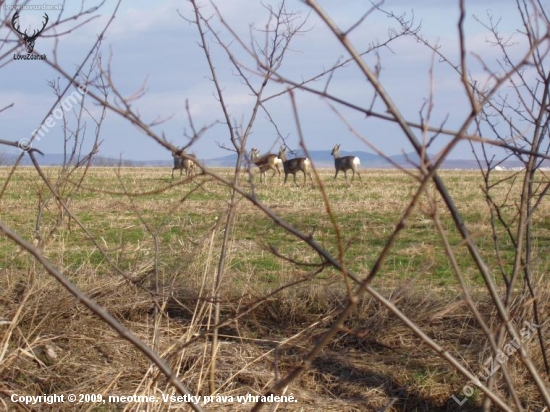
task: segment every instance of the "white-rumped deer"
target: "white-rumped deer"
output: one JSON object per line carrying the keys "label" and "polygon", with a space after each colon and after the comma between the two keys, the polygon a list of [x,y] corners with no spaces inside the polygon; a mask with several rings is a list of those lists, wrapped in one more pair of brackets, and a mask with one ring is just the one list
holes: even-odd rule
{"label": "white-rumped deer", "polygon": [[345,176],[346,184],[350,185],[347,178],[347,170],[352,170],[353,173],[351,181],[353,182],[356,172],[362,184],[362,180],[359,172],[357,168],[360,164],[360,159],[355,156],[348,156],[340,157],[340,144],[336,144],[332,150],[331,155],[334,156],[334,160],[336,172],[334,178],[335,181],[339,171],[343,171]]}
{"label": "white-rumped deer", "polygon": [[274,177],[276,172],[280,176],[281,174],[280,167],[282,164],[282,160],[278,158],[277,154],[266,154],[260,157],[259,154],[259,150],[256,148],[251,148],[251,159],[254,164],[259,167],[260,171],[260,183],[262,180],[262,175],[264,178],[264,184],[266,181],[266,173],[269,169],[274,171],[272,178]]}
{"label": "white-rumped deer", "polygon": [[297,187],[296,178],[296,173],[301,170],[304,174],[304,187],[306,183],[306,175],[310,175],[309,176],[313,185],[313,181],[310,170],[311,164],[309,159],[304,157],[300,157],[287,160],[286,153],[286,147],[282,146],[279,151],[278,156],[282,161],[285,175],[284,184],[286,184],[288,174],[293,174],[294,178],[294,182]]}
{"label": "white-rumped deer", "polygon": [[187,158],[182,155],[188,156],[186,150],[179,150],[179,148],[177,152],[172,152],[174,162],[174,166],[172,170],[172,180],[174,177],[174,170],[180,170],[180,179],[182,175],[184,169],[186,172],[186,177],[191,176],[195,174],[196,163],[191,159]]}

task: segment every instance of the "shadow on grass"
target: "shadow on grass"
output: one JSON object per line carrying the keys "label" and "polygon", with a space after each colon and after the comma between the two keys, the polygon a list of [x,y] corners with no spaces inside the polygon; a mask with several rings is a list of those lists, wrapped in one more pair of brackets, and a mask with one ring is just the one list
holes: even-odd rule
{"label": "shadow on grass", "polygon": [[[369,411],[379,411],[456,412],[480,412],[484,409],[470,400],[460,405],[452,399],[443,394],[439,395],[433,394],[431,399],[412,388],[400,384],[386,373],[372,369],[369,365],[372,358],[378,358],[373,362],[380,370],[381,353],[338,353],[326,354],[316,359],[313,363],[312,368],[321,378],[323,382],[318,382],[327,388],[333,396],[348,403]],[[406,367],[412,376],[415,372],[415,368],[410,365],[386,365],[388,369]],[[423,387],[423,391],[429,391],[429,388]],[[462,400],[463,397],[457,395],[457,399]]]}

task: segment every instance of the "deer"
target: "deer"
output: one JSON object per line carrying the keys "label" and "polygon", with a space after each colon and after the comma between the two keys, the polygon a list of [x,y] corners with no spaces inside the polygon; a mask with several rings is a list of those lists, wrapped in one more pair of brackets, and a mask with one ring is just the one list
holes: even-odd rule
{"label": "deer", "polygon": [[172,179],[174,179],[174,170],[180,170],[180,180],[184,169],[187,177],[191,176],[195,174],[196,163],[194,160],[184,157],[183,155],[189,157],[185,149],[181,150],[179,148],[177,152],[172,152],[174,162],[174,166],[172,170]]}
{"label": "deer", "polygon": [[18,22],[19,14],[17,10],[12,19],[12,27],[17,33],[21,35],[26,44],[26,48],[28,53],[33,53],[34,46],[36,39],[42,32],[45,28],[49,20],[49,18],[47,14],[44,15],[45,20],[41,29],[37,31],[38,30],[33,30],[33,34],[29,36],[26,29],[23,33],[20,30],[20,26]]}
{"label": "deer", "polygon": [[362,180],[359,172],[357,168],[360,166],[360,159],[355,156],[348,156],[340,157],[340,144],[336,144],[332,150],[331,154],[334,158],[335,167],[336,171],[334,178],[335,181],[339,172],[339,171],[343,171],[345,176],[346,184],[350,185],[347,178],[347,170],[352,170],[353,173],[351,181],[353,182],[356,172],[362,184]]}
{"label": "deer", "polygon": [[281,146],[278,155],[278,157],[282,160],[285,177],[283,185],[286,184],[287,179],[289,174],[293,174],[294,178],[294,182],[296,186],[298,186],[296,182],[296,173],[301,170],[304,174],[304,187],[306,183],[306,175],[310,175],[309,176],[313,185],[313,180],[310,172],[311,162],[308,158],[302,157],[294,158],[287,161],[286,152],[286,147]]}
{"label": "deer", "polygon": [[264,178],[264,184],[266,181],[266,172],[269,170],[273,170],[272,179],[276,173],[280,176],[281,174],[280,167],[282,164],[282,160],[275,154],[270,153],[259,157],[259,150],[256,148],[251,148],[251,157],[252,161],[255,165],[259,167],[260,171],[260,183],[262,180],[262,175]]}

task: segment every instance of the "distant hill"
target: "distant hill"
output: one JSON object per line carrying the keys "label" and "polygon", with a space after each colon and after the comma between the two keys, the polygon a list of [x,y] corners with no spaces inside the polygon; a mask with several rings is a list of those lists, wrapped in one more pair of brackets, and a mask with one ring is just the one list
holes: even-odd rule
{"label": "distant hill", "polygon": [[[373,153],[362,151],[352,151],[354,152],[341,151],[341,156],[346,156],[351,155],[359,157],[362,168],[374,168],[378,169],[385,168],[393,168],[394,164],[406,168],[412,168],[419,163],[419,156],[414,152],[389,156],[390,161],[383,157]],[[316,166],[320,168],[334,168],[334,160],[329,150],[310,150],[309,156]],[[477,161],[470,159],[450,159],[443,162],[442,169],[477,169],[478,165]],[[237,157],[235,153],[227,156],[203,160],[206,165],[212,167],[234,167]],[[508,161],[503,164],[506,168],[521,167],[522,163],[515,161]],[[299,150],[289,154],[289,158],[304,156],[303,151]]]}
{"label": "distant hill", "polygon": [[[119,166],[119,161],[123,167],[172,167],[173,163],[171,158],[166,159],[142,161],[113,158],[96,156],[92,163],[95,166]],[[362,168],[390,168],[394,167],[388,160],[381,156],[371,153],[363,151],[346,152],[342,151],[341,156],[353,155],[360,158]],[[313,150],[308,152],[310,157],[317,167],[322,168],[330,168],[334,167],[334,161],[328,150]],[[208,159],[198,159],[207,166],[212,167],[234,167],[237,157],[236,153],[221,157]],[[407,153],[389,157],[394,164],[407,168],[415,167],[419,162],[419,156],[415,153]],[[478,165],[475,160],[461,159],[451,159],[443,162],[442,169],[477,169]],[[62,165],[64,157],[63,154],[47,154],[38,157],[40,164],[46,166]],[[8,165],[14,163],[18,155],[4,153],[0,155],[0,164]],[[516,161],[508,161],[502,165],[507,168],[520,167],[523,165]],[[289,158],[304,156],[303,151],[289,152]],[[24,156],[20,164],[23,165],[33,165],[28,156]]]}
{"label": "distant hill", "polygon": [[[173,165],[172,159],[168,160],[153,160],[143,161],[113,158],[100,156],[95,156],[92,162],[92,165],[97,166],[118,166],[120,164],[125,167],[167,167]],[[36,155],[37,159],[41,165],[48,166],[59,166],[63,164],[64,160],[64,154],[45,154],[44,156]],[[6,164],[9,165],[15,162],[19,155],[9,154],[2,154],[0,158],[0,165]],[[21,161],[20,164],[24,166],[32,165],[32,162],[28,156],[24,156]]]}
{"label": "distant hill", "polygon": [[[333,157],[331,156],[329,151],[313,150],[309,152],[309,156],[317,167],[332,167],[334,164]],[[212,167],[229,167],[234,166],[237,158],[237,154],[230,154],[230,155],[206,160],[205,164]],[[369,163],[379,161],[379,156],[371,153],[363,152],[342,152],[341,156],[352,155],[360,157],[362,165],[365,161]],[[304,152],[300,150],[292,152],[286,152],[289,159],[296,157],[300,157],[305,156]]]}
{"label": "distant hill", "polygon": [[[340,156],[346,156],[351,155],[359,157],[361,161],[361,166],[365,168],[384,168],[391,167],[391,163],[381,156],[372,153],[361,151],[348,152],[342,151]],[[309,150],[309,158],[314,162],[317,167],[334,167],[334,159],[328,150]],[[205,162],[206,165],[214,167],[227,167],[234,166],[237,158],[237,154],[232,154],[227,156],[211,159],[207,159]],[[410,154],[390,156],[391,160],[400,165],[404,166],[408,165],[412,167],[414,163],[418,163],[418,156],[414,153],[408,153]],[[288,158],[290,158],[306,156],[302,150],[288,153]]]}

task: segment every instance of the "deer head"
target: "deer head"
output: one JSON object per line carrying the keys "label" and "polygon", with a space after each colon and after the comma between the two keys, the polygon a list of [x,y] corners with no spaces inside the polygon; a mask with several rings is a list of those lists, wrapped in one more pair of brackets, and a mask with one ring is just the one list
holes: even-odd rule
{"label": "deer head", "polygon": [[27,29],[24,33],[20,31],[20,26],[18,22],[19,12],[17,11],[14,15],[12,19],[12,26],[15,31],[21,35],[26,44],[26,48],[28,53],[32,53],[33,51],[36,38],[40,35],[45,28],[49,20],[48,16],[45,12],[45,20],[41,29],[37,31],[34,30],[32,35],[27,35]]}

